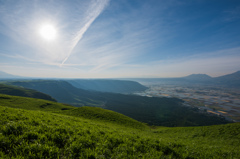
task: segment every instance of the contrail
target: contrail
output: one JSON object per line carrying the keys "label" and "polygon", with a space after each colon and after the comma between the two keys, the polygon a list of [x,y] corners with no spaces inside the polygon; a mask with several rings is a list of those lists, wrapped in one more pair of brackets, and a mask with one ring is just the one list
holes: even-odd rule
{"label": "contrail", "polygon": [[109,2],[109,0],[96,0],[96,1],[91,8],[92,8],[92,9],[89,14],[88,19],[84,26],[78,31],[76,35],[73,39],[72,46],[71,46],[69,51],[66,57],[62,62],[60,66],[61,67],[68,59],[72,53],[72,52],[76,46],[77,44],[82,38],[84,34],[88,29],[96,18],[100,15]]}

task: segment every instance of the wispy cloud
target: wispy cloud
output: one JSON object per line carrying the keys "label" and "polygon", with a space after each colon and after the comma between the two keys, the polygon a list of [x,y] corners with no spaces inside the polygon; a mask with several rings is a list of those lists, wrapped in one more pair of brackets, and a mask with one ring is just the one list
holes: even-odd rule
{"label": "wispy cloud", "polygon": [[[21,0],[16,2],[14,1],[5,1],[1,6],[1,15],[0,20],[5,26],[5,28],[1,28],[1,32],[7,36],[22,44],[26,46],[31,49],[18,51],[24,56],[30,56],[31,59],[35,59],[41,62],[46,63],[58,63],[58,65],[63,65],[69,57],[76,46],[93,22],[102,12],[108,4],[110,0],[92,0],[87,2],[83,1],[73,1],[69,2],[65,1],[50,1],[52,2],[28,1]],[[39,27],[45,23],[53,24],[56,28],[58,33],[58,37],[55,41],[49,42],[45,41],[39,37]]]}
{"label": "wispy cloud", "polygon": [[[182,77],[182,76],[191,74],[196,73],[204,73],[208,74],[212,76],[218,76],[226,74],[230,72],[238,71],[240,68],[240,57],[239,53],[240,49],[239,47],[236,48],[226,49],[210,52],[203,52],[196,55],[185,56],[180,58],[179,57],[174,59],[174,58],[167,60],[159,60],[150,62],[143,65],[132,66],[128,66],[128,68],[132,67],[132,69],[128,69],[133,71],[134,72],[138,72],[141,76],[152,77]],[[144,72],[145,73],[140,73],[140,72]]]}
{"label": "wispy cloud", "polygon": [[70,49],[67,54],[66,58],[62,61],[61,66],[66,62],[74,49],[79,41],[81,40],[85,32],[86,32],[93,22],[100,14],[104,9],[108,3],[109,0],[97,0],[97,1],[91,4],[90,8],[86,14],[89,15],[86,18],[86,22],[82,28],[77,32],[75,36],[72,40],[72,45],[71,43]]}
{"label": "wispy cloud", "polygon": [[[155,19],[148,15],[139,15],[139,13],[147,12],[145,6],[143,6],[137,10],[130,13],[126,13],[116,14],[112,11],[117,8],[109,9],[107,14],[115,14],[115,18],[110,17],[96,21],[92,27],[89,30],[86,35],[78,44],[72,54],[72,55],[65,64],[78,63],[86,63],[93,67],[88,71],[96,73],[95,72],[113,68],[125,64],[136,61],[137,59],[147,55],[150,48],[153,46],[161,45],[159,35],[162,35],[162,40],[168,38],[165,33],[166,31],[163,27],[161,28],[155,24],[149,26],[149,23]],[[155,31],[157,26],[159,30],[157,34]]]}
{"label": "wispy cloud", "polygon": [[[239,7],[227,7],[227,12],[223,5],[218,8],[202,12],[204,7],[208,8],[210,4],[214,4],[215,2],[204,1],[190,2],[180,2],[176,0],[162,1],[148,0],[150,1],[106,0],[73,0],[69,1],[61,0],[41,1],[10,0],[6,1],[2,1],[0,7],[0,33],[8,37],[11,45],[6,40],[0,41],[0,45],[2,52],[0,62],[4,63],[5,59],[17,64],[21,63],[31,63],[31,66],[42,67],[47,73],[50,67],[53,75],[57,71],[60,77],[61,71],[68,75],[82,77],[101,77],[142,76],[154,77],[175,76],[192,73],[208,73],[212,75],[220,74],[224,70],[236,70],[239,65],[237,61],[239,58],[239,43],[237,15],[239,14]],[[55,26],[57,30],[57,40],[48,42],[39,37],[39,27],[44,23],[49,23]],[[221,19],[226,17],[230,19],[231,24]]]}

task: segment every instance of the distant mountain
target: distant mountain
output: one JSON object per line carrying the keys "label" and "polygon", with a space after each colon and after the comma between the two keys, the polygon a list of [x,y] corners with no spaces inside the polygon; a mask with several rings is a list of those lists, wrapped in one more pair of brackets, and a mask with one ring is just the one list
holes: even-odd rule
{"label": "distant mountain", "polygon": [[216,83],[216,84],[220,85],[224,85],[230,87],[240,88],[240,71],[237,71],[237,72],[230,74],[218,77],[215,77],[214,80]]}
{"label": "distant mountain", "polygon": [[199,84],[215,85],[220,86],[232,88],[240,88],[240,71],[238,71],[236,72],[231,74],[223,75],[225,76],[214,77],[214,78],[209,76],[205,74],[193,74],[186,77],[182,77],[186,80],[192,83]]}
{"label": "distant mountain", "polygon": [[121,80],[103,79],[75,79],[73,80],[66,80],[75,87],[87,90],[91,90],[103,92],[123,93],[133,93],[139,91],[143,91],[147,89],[148,88],[142,85],[137,82],[133,81]]}
{"label": "distant mountain", "polygon": [[211,76],[204,74],[192,74],[190,75],[182,78],[189,80],[204,81],[210,80],[213,78]]}
{"label": "distant mountain", "polygon": [[234,80],[232,81],[236,80],[240,80],[240,71],[236,71],[238,72],[235,72],[231,74],[226,75],[214,78],[217,80]]}
{"label": "distant mountain", "polygon": [[[103,92],[122,93],[132,93],[140,91],[143,91],[147,89],[148,88],[144,86],[137,82],[133,81],[122,80],[108,79],[73,79],[65,80],[64,78],[64,81],[66,81],[75,87],[87,90],[98,91]],[[16,79],[29,79],[31,78],[27,77],[18,76],[6,73],[2,71],[0,71],[0,80]]]}
{"label": "distant mountain", "polygon": [[145,85],[163,85],[167,84],[176,85],[202,85],[227,87],[231,88],[235,88],[239,89],[240,87],[240,71],[237,71],[237,72],[230,74],[218,77],[212,77],[208,75],[204,74],[192,74],[188,76],[184,77],[176,78],[143,78],[145,79],[138,78],[134,78],[128,80],[131,80],[136,81],[141,83]]}
{"label": "distant mountain", "polygon": [[23,78],[23,77],[10,74],[6,73],[7,72],[0,71],[0,79],[6,79],[19,78]]}

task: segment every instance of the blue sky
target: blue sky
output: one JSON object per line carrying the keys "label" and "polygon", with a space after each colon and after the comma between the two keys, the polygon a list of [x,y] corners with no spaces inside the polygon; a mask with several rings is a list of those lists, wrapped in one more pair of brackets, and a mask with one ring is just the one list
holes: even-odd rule
{"label": "blue sky", "polygon": [[[22,76],[37,77],[91,78],[147,77],[179,77],[188,75],[194,73],[205,73],[212,76],[218,76],[234,72],[240,70],[240,1],[238,0],[159,0],[53,0],[49,1],[35,0],[20,0],[16,1],[12,0],[0,0],[0,71]],[[41,27],[47,24],[54,27],[56,33],[54,39],[50,41],[45,39],[39,34]]]}

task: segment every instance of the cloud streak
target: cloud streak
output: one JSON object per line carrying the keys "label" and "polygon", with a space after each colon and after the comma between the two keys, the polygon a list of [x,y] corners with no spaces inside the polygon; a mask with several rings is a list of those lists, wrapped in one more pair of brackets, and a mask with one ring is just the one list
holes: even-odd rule
{"label": "cloud streak", "polygon": [[[180,77],[191,74],[195,73],[199,73],[208,74],[212,76],[218,76],[226,74],[233,72],[238,71],[240,67],[240,57],[239,53],[240,49],[239,47],[236,48],[226,49],[210,52],[203,52],[197,55],[187,56],[179,58],[174,58],[167,60],[162,60],[154,61],[147,63],[143,65],[131,66],[132,65],[126,66],[131,70],[137,74],[142,74],[139,77]],[[145,73],[140,73],[140,72],[144,72]]]}
{"label": "cloud streak", "polygon": [[81,40],[84,34],[88,29],[96,18],[99,16],[106,6],[108,4],[109,0],[97,0],[96,2],[92,3],[90,8],[87,14],[88,16],[86,21],[87,21],[83,27],[78,31],[72,41],[73,41],[70,48],[69,52],[67,54],[66,58],[62,61],[61,66],[66,62],[74,49],[79,41]]}
{"label": "cloud streak", "polygon": [[[29,58],[37,60],[40,62],[52,64],[53,63],[59,63],[58,66],[62,66],[67,60],[70,56],[78,43],[94,21],[103,11],[109,3],[109,0],[99,0],[81,1],[73,0],[69,3],[63,0],[59,1],[56,0],[44,2],[40,1],[28,1],[20,0],[16,2],[9,0],[11,1],[6,1],[0,6],[0,10],[1,14],[0,20],[2,24],[0,32],[11,38],[15,40],[15,43],[18,43],[28,48],[26,52],[26,48],[25,48],[24,52],[19,51],[22,56],[31,57]],[[43,39],[39,36],[39,27],[43,24],[50,24],[55,26],[58,32],[58,38],[54,41],[48,42]]]}
{"label": "cloud streak", "polygon": [[[2,52],[0,60],[0,66],[7,61],[16,66],[20,64],[27,67],[43,67],[47,73],[48,67],[52,69],[52,73],[48,73],[48,76],[54,73],[54,68],[59,71],[58,75],[61,76],[61,70],[68,75],[82,77],[95,77],[147,76],[152,77],[177,76],[181,74],[200,73],[219,74],[223,70],[238,70],[239,48],[239,23],[236,18],[239,13],[239,9],[228,2],[223,2],[232,6],[230,6],[211,9],[209,4],[213,4],[216,2],[210,2],[206,0],[197,2],[178,2],[177,0],[165,1],[148,0],[150,1],[108,0],[59,0],[43,1],[35,0],[31,1],[21,0],[7,0],[0,3],[0,47]],[[39,26],[48,23],[54,25],[57,30],[57,40],[49,42],[44,40],[38,35]],[[224,15],[231,18],[231,24],[224,20],[224,16],[220,15]],[[202,8],[208,8],[203,12]],[[226,13],[226,8],[230,11]],[[28,62],[33,64],[27,65]]]}

